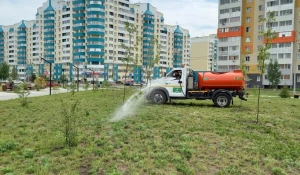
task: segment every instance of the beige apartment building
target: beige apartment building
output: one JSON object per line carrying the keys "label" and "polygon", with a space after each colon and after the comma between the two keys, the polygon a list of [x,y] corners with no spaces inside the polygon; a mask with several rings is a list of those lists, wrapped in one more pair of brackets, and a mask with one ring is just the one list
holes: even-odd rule
{"label": "beige apartment building", "polygon": [[267,28],[267,24],[259,21],[259,17],[266,17],[269,11],[274,11],[275,15],[276,21],[269,25],[275,30],[277,38],[272,41],[272,47],[270,50],[270,59],[277,59],[282,73],[280,86],[287,85],[291,87],[294,86],[300,87],[300,64],[299,66],[300,57],[299,50],[300,46],[299,37],[295,36],[300,33],[298,25],[300,21],[299,14],[300,0],[219,0],[219,10],[218,31],[217,36],[219,41],[218,44],[218,60],[217,58],[218,71],[231,71],[240,67],[241,59],[245,59],[248,71],[249,82],[247,83],[249,87],[257,87],[259,86],[268,87],[269,83],[266,75],[263,76],[263,80],[261,80],[259,74],[258,57],[259,49],[264,43],[264,38],[259,32]]}
{"label": "beige apartment building", "polygon": [[212,34],[208,36],[207,36],[191,38],[191,56],[190,54],[191,62],[191,69],[199,71],[216,71],[217,47],[218,40],[216,34]]}
{"label": "beige apartment building", "polygon": [[49,76],[50,70],[50,64],[43,60],[44,59],[51,63],[52,67],[52,75],[54,80],[60,80],[62,75],[66,75],[69,80],[77,80],[76,74],[79,69],[80,80],[84,78],[90,81],[94,78],[99,78],[100,81],[108,80],[119,81],[124,80],[124,66],[122,60],[125,56],[126,52],[121,46],[122,43],[127,46],[135,44],[135,35],[132,39],[130,44],[129,34],[125,28],[125,23],[128,22],[135,25],[138,29],[138,35],[143,38],[139,45],[139,49],[132,54],[133,57],[138,56],[139,62],[136,68],[129,73],[136,82],[140,82],[144,80],[144,68],[148,63],[150,47],[149,42],[153,36],[157,38],[161,47],[159,63],[154,68],[153,78],[159,78],[175,67],[190,66],[190,35],[188,30],[183,28],[178,25],[168,25],[164,23],[164,14],[148,3],[140,3],[132,4],[127,0],[48,0],[39,7],[34,20],[20,22],[12,25],[0,26],[0,62],[6,61],[11,67],[15,66],[18,70],[21,79],[26,79],[33,73]]}

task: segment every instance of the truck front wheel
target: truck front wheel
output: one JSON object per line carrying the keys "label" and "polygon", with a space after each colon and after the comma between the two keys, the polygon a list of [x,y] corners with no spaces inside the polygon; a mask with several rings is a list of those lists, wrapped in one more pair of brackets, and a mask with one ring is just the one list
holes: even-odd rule
{"label": "truck front wheel", "polygon": [[152,103],[158,104],[162,104],[166,103],[167,99],[165,93],[161,91],[157,90],[155,92],[154,90],[151,94],[150,99]]}
{"label": "truck front wheel", "polygon": [[216,106],[221,107],[228,107],[230,105],[231,99],[229,95],[225,93],[219,93],[214,97],[213,101]]}

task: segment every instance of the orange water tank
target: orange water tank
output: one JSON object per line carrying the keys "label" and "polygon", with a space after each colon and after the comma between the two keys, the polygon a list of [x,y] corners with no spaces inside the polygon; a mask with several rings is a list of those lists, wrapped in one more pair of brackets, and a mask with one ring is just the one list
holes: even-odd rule
{"label": "orange water tank", "polygon": [[205,89],[222,89],[235,90],[239,90],[244,89],[245,83],[243,74],[241,70],[235,70],[232,72],[219,73],[217,72],[199,72],[198,75],[198,88]]}

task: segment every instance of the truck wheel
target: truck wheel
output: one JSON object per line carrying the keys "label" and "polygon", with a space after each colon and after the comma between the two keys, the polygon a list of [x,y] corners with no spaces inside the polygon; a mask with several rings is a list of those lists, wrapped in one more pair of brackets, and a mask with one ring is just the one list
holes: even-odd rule
{"label": "truck wheel", "polygon": [[153,92],[152,91],[150,98],[151,102],[157,104],[163,104],[167,101],[165,93],[161,91],[157,90]]}
{"label": "truck wheel", "polygon": [[214,97],[213,101],[216,106],[221,107],[228,107],[230,105],[231,99],[229,95],[225,93],[219,93]]}

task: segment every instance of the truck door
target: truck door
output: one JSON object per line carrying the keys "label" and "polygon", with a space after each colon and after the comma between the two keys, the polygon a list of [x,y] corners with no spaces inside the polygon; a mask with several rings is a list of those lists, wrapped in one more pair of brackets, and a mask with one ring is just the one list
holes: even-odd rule
{"label": "truck door", "polygon": [[[170,97],[185,97],[186,87],[186,82],[185,84],[186,79],[185,71],[181,70],[172,70],[165,78],[164,80],[165,84],[165,88],[168,90]],[[176,71],[178,71],[179,75],[180,76],[176,75]],[[179,80],[180,81],[182,82],[180,86]]]}

